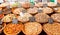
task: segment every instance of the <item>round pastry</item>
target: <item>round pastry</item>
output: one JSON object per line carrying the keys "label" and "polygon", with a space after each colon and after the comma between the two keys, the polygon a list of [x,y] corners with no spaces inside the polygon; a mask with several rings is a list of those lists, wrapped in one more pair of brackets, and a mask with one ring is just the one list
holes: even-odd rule
{"label": "round pastry", "polygon": [[20,14],[20,12],[24,12],[22,11],[26,12],[24,8],[17,8],[12,11],[14,14]]}
{"label": "round pastry", "polygon": [[49,14],[53,12],[52,8],[46,7],[43,8],[43,13]]}
{"label": "round pastry", "polygon": [[7,3],[4,3],[0,4],[0,7],[5,7],[9,5],[9,3],[5,2]]}
{"label": "round pastry", "polygon": [[54,7],[58,5],[53,2],[49,2],[47,3],[49,7]]}
{"label": "round pastry", "polygon": [[60,23],[58,23],[54,22],[53,24],[48,23],[43,25],[43,29],[47,34],[48,35],[60,35]]}
{"label": "round pastry", "polygon": [[2,18],[2,22],[11,22],[13,18],[16,18],[14,14],[9,14],[7,15]]}
{"label": "round pastry", "polygon": [[7,35],[16,35],[21,32],[22,26],[24,24],[18,23],[20,24],[14,24],[10,23],[8,24],[7,24],[3,31],[5,31],[3,32]]}
{"label": "round pastry", "polygon": [[29,35],[38,35],[40,32],[41,34],[42,28],[41,24],[40,24],[36,22],[27,22],[29,23],[25,23],[23,27],[23,30],[22,30],[24,34]]}
{"label": "round pastry", "polygon": [[38,9],[39,8],[33,7],[35,8],[30,8],[26,11],[31,14],[36,14]]}
{"label": "round pastry", "polygon": [[59,14],[60,10],[60,7],[56,7],[55,9],[54,7],[55,12],[58,12]]}
{"label": "round pastry", "polygon": [[26,2],[24,3],[22,3],[22,7],[27,9],[28,8],[30,7],[30,3]]}
{"label": "round pastry", "polygon": [[54,21],[59,22],[60,22],[60,13],[56,13],[52,15],[51,16],[51,17]]}
{"label": "round pastry", "polygon": [[3,17],[2,20],[4,22],[11,22],[12,19],[11,18],[9,15],[7,15]]}
{"label": "round pastry", "polygon": [[29,17],[32,17],[32,15],[28,13],[20,13],[20,16],[17,16],[17,19],[22,22],[26,22],[29,21]]}
{"label": "round pastry", "polygon": [[35,20],[38,22],[43,23],[48,22],[49,17],[50,18],[47,14],[41,13],[39,13],[35,15]]}
{"label": "round pastry", "polygon": [[[0,24],[0,34],[2,31],[6,27],[6,23],[2,23],[2,24]],[[1,22],[0,22],[1,23]]]}

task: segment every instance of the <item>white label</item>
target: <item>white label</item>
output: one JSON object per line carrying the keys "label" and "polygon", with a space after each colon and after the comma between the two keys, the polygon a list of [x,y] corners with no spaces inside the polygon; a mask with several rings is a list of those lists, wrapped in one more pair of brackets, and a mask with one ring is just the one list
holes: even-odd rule
{"label": "white label", "polygon": [[35,21],[35,17],[29,17],[29,19],[32,23],[33,22]]}
{"label": "white label", "polygon": [[39,8],[38,10],[38,14],[39,13],[43,12],[42,8]]}
{"label": "white label", "polygon": [[0,24],[2,24],[2,21],[0,19]]}
{"label": "white label", "polygon": [[12,21],[12,23],[18,23],[18,20],[14,18]]}
{"label": "white label", "polygon": [[54,10],[58,10],[58,8],[54,8]]}
{"label": "white label", "polygon": [[43,8],[38,8],[41,9]]}
{"label": "white label", "polygon": [[55,0],[55,4],[57,4],[57,0]]}
{"label": "white label", "polygon": [[21,12],[20,11],[20,16],[23,17],[25,15]]}

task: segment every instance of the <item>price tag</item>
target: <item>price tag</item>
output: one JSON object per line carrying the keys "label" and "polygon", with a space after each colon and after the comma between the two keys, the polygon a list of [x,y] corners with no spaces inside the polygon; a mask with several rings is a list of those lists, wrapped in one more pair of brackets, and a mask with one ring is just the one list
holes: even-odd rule
{"label": "price tag", "polygon": [[57,11],[58,9],[59,8],[55,8],[53,9]]}
{"label": "price tag", "polygon": [[43,4],[43,7],[48,7],[48,5],[47,4]]}
{"label": "price tag", "polygon": [[42,8],[39,8],[38,10],[38,14],[39,13],[43,12]]}
{"label": "price tag", "polygon": [[0,14],[2,14],[2,10],[0,10]]}
{"label": "price tag", "polygon": [[22,13],[26,13],[27,11],[26,10],[22,10]]}
{"label": "price tag", "polygon": [[22,12],[20,12],[20,16],[23,17],[24,15],[24,13]]}
{"label": "price tag", "polygon": [[47,6],[48,1],[46,0],[42,0],[43,6],[43,7],[47,7],[48,5]]}
{"label": "price tag", "polygon": [[57,4],[57,0],[55,0],[55,4]]}
{"label": "price tag", "polygon": [[0,25],[0,29],[4,26]]}
{"label": "price tag", "polygon": [[48,22],[51,23],[53,23],[54,22],[52,18],[49,18]]}
{"label": "price tag", "polygon": [[29,17],[30,22],[35,22],[35,17]]}
{"label": "price tag", "polygon": [[18,21],[15,17],[12,21],[12,23],[17,24],[18,22]]}
{"label": "price tag", "polygon": [[4,23],[2,22],[0,18],[0,24]]}

